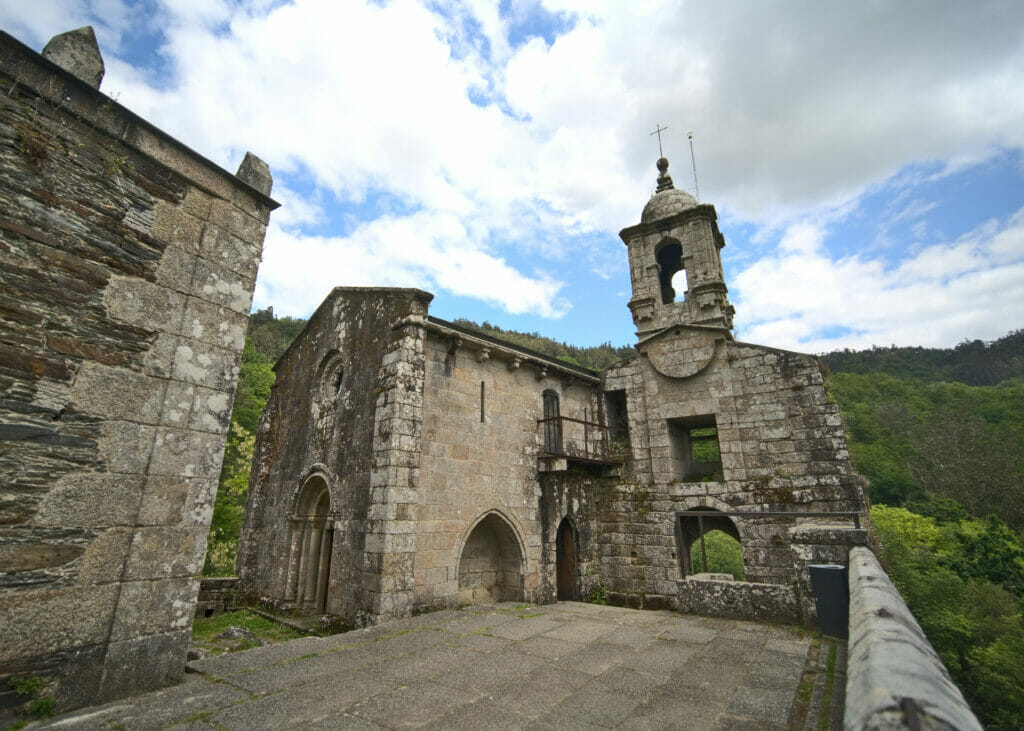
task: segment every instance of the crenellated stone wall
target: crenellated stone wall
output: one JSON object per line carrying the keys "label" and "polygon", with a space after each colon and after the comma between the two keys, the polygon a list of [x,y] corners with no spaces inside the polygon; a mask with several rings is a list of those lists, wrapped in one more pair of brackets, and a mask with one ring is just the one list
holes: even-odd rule
{"label": "crenellated stone wall", "polygon": [[97,91],[102,65],[91,29],[80,29],[48,47],[50,59],[66,63],[65,47],[86,60],[85,81],[0,32],[0,251],[0,690],[0,706],[16,702],[7,691],[9,676],[40,676],[61,710],[172,683],[181,678],[254,282],[269,214],[278,205],[268,197],[272,180],[265,164],[249,155],[236,178]]}

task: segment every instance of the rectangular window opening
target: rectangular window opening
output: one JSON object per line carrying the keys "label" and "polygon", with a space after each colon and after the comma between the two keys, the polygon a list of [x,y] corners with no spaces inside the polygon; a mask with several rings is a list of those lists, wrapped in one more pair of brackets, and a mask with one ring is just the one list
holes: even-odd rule
{"label": "rectangular window opening", "polygon": [[627,397],[625,390],[615,390],[605,392],[605,423],[608,429],[608,449],[610,457],[626,457],[631,453],[628,423]]}
{"label": "rectangular window opening", "polygon": [[668,420],[668,426],[674,472],[680,481],[693,482],[719,481],[724,480],[716,420],[713,415]]}

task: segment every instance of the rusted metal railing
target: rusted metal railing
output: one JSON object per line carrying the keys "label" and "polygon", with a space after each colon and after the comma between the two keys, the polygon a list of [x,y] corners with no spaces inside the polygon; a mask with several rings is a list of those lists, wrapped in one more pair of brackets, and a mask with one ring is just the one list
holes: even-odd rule
{"label": "rusted metal railing", "polygon": [[537,420],[538,426],[542,433],[542,457],[564,458],[576,461],[609,464],[618,464],[623,462],[630,452],[627,429],[607,426],[593,421],[562,416],[556,416]]}

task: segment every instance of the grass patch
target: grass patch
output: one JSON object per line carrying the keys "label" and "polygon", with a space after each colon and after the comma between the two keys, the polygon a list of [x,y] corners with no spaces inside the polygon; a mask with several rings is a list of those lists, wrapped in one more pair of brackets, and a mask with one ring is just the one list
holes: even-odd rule
{"label": "grass patch", "polygon": [[[307,635],[246,610],[241,610],[207,618],[201,618],[194,621],[192,631],[192,644],[201,648],[209,655],[216,655],[253,648],[264,644],[280,642],[303,637]],[[232,626],[248,630],[256,636],[257,640],[237,639],[222,639],[217,637]]]}
{"label": "grass patch", "polygon": [[828,652],[825,684],[821,706],[822,710],[818,725],[818,731],[828,731],[829,717],[830,716],[829,709],[831,708],[835,679],[835,671],[837,652],[837,645],[833,642],[828,642]]}

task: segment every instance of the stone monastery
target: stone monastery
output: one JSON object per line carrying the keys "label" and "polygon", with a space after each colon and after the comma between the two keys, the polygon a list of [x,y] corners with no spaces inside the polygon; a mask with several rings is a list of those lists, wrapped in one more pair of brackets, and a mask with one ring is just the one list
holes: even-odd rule
{"label": "stone monastery", "polygon": [[[846,728],[981,728],[866,543],[860,479],[853,475],[837,407],[829,403],[815,358],[735,341],[719,251],[724,244],[713,208],[674,188],[662,158],[657,190],[635,225],[621,231],[630,262],[637,354],[597,374],[429,317],[430,294],[418,290],[339,288],[330,294],[276,365],[277,379],[261,422],[238,561],[240,600],[324,618],[328,626],[359,625],[461,603],[599,598],[634,607],[665,607],[706,615],[820,624],[808,566],[823,562],[849,568],[849,653]],[[23,721],[25,683],[39,688],[58,713],[181,682],[196,609],[207,612],[200,578],[260,255],[273,201],[270,168],[251,152],[231,174],[100,92],[104,64],[91,27],[56,35],[39,54],[0,30],[0,350],[0,727]],[[746,582],[707,572],[704,535],[722,530],[740,543]],[[832,592],[845,605],[845,582]]]}
{"label": "stone monastery", "polygon": [[[542,602],[606,595],[613,603],[810,623],[816,619],[806,566],[824,562],[844,564],[851,545],[866,540],[854,517],[866,508],[858,477],[853,473],[837,406],[829,402],[815,357],[735,341],[719,250],[725,245],[713,207],[674,187],[664,158],[658,160],[657,192],[644,207],[640,222],[619,233],[628,251],[633,295],[628,305],[637,329],[636,355],[596,374],[428,316],[431,294],[416,289],[336,288],[275,366],[276,381],[260,425],[238,562],[241,589],[250,598],[279,609],[334,615],[355,624],[455,605],[508,600]],[[741,543],[747,582],[703,573],[703,534],[721,529]]]}

